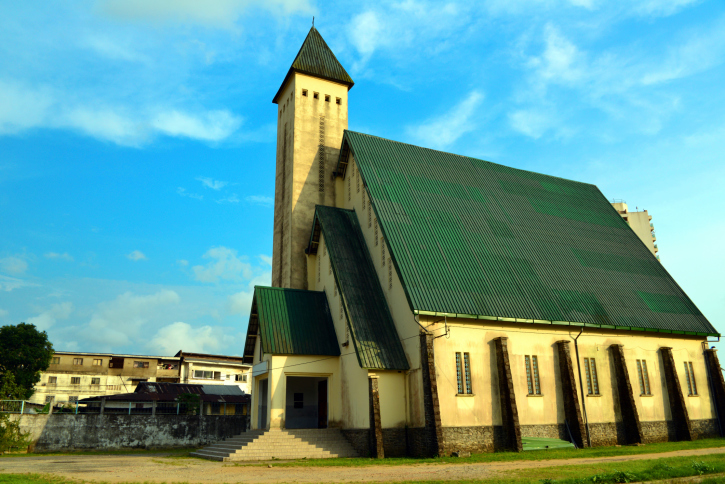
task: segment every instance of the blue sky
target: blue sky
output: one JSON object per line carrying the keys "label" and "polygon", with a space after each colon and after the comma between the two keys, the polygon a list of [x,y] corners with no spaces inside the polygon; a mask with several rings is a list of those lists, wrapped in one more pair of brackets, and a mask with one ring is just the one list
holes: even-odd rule
{"label": "blue sky", "polygon": [[170,0],[109,0],[65,2],[0,2],[0,325],[28,321],[49,332],[56,349],[168,354],[183,350],[241,354],[253,285],[270,283],[276,110],[271,101],[315,17],[318,29],[356,82],[349,99],[350,129],[598,185],[607,197],[621,199],[652,214],[663,264],[720,332],[725,332],[725,295],[722,289],[725,198],[721,186],[725,177],[725,3],[718,0],[497,0],[485,2],[317,2],[313,0],[218,1]]}

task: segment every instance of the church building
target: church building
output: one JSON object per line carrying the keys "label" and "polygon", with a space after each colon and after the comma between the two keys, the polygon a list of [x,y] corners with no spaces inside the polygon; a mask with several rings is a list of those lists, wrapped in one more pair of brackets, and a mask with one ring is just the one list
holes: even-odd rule
{"label": "church building", "polygon": [[581,447],[696,439],[724,434],[725,387],[716,351],[707,343],[720,335],[596,186],[403,143],[348,130],[348,94],[355,83],[313,26],[272,101],[278,105],[272,287],[255,287],[244,353],[245,363],[253,364],[251,429],[339,429],[358,454],[377,457],[447,455],[455,451],[522,450],[522,442],[531,437],[560,438]]}

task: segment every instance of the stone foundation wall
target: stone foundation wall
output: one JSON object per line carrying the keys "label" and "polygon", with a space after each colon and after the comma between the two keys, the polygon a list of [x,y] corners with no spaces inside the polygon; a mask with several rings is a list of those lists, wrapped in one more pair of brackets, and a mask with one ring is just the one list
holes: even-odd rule
{"label": "stone foundation wall", "polygon": [[560,439],[569,441],[570,439],[565,424],[550,424],[546,425],[520,425],[522,437],[528,437],[551,438]]}
{"label": "stone foundation wall", "polygon": [[382,430],[384,453],[386,457],[402,457],[407,455],[407,433],[405,428],[383,428]]}
{"label": "stone foundation wall", "polygon": [[51,452],[81,450],[112,450],[132,448],[176,448],[203,446],[244,432],[248,425],[248,416],[132,415],[85,415],[63,414],[23,414],[10,417],[19,420],[22,431],[30,433],[32,452]]}
{"label": "stone foundation wall", "polygon": [[430,449],[433,444],[430,431],[424,427],[417,428],[406,428],[407,436],[407,454],[412,457],[416,457],[421,458],[430,456]]}
{"label": "stone foundation wall", "polygon": [[720,437],[719,428],[717,419],[712,419],[690,420],[693,437],[693,439],[699,439]]}
{"label": "stone foundation wall", "polygon": [[357,453],[362,457],[370,457],[370,446],[371,442],[370,429],[341,429],[341,432],[350,443]]}

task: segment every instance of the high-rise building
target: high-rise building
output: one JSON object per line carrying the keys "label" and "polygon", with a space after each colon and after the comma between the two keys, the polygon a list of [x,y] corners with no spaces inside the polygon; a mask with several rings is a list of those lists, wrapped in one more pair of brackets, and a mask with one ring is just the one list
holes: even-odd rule
{"label": "high-rise building", "polygon": [[635,233],[650,251],[660,260],[658,253],[658,247],[656,241],[656,236],[654,226],[652,222],[652,216],[648,214],[647,210],[637,211],[629,211],[627,203],[622,200],[615,200],[611,203],[621,216],[629,225]]}

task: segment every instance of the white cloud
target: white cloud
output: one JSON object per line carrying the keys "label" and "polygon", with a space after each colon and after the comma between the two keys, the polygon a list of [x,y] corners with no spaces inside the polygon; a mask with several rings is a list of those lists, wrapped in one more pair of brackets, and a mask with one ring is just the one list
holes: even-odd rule
{"label": "white cloud", "polygon": [[180,350],[192,352],[209,353],[214,353],[219,349],[224,339],[223,329],[219,328],[215,328],[207,325],[195,328],[188,324],[183,322],[175,322],[159,329],[148,344],[149,349],[155,353],[165,355],[171,355],[175,354]]}
{"label": "white cloud", "polygon": [[256,195],[253,195],[245,197],[245,201],[254,204],[265,206],[272,206],[274,202],[273,197],[262,196]]}
{"label": "white cloud", "polygon": [[186,260],[180,259],[182,260],[177,260],[177,264],[184,267],[188,266],[189,262]]}
{"label": "white cloud", "polygon": [[631,7],[633,12],[640,15],[653,16],[667,16],[672,15],[684,8],[699,2],[701,0],[641,0],[639,1],[633,1]]}
{"label": "white cloud", "polygon": [[0,318],[7,316],[9,314],[8,311],[4,310],[0,308]]}
{"label": "white cloud", "polygon": [[96,99],[85,99],[82,104],[78,103],[75,96],[46,87],[31,87],[8,79],[0,79],[0,134],[15,134],[33,128],[69,129],[100,140],[112,142],[122,146],[141,147],[160,135],[209,142],[220,142],[230,137],[242,125],[242,118],[226,110],[186,112],[176,109],[164,109],[141,106],[131,108],[124,100],[115,105]]}
{"label": "white cloud", "polygon": [[204,187],[209,188],[215,190],[219,190],[229,183],[225,181],[215,180],[211,178],[207,177],[197,177],[196,180],[201,181]]}
{"label": "white cloud", "polygon": [[236,193],[231,195],[220,199],[215,200],[217,201],[216,202],[221,204],[224,203],[239,203],[240,201]]}
{"label": "white cloud", "polygon": [[545,43],[546,47],[541,57],[537,57],[530,60],[530,65],[536,68],[540,77],[546,80],[550,80],[556,82],[574,82],[582,78],[584,73],[582,68],[580,59],[582,55],[574,44],[567,39],[553,26],[549,24],[545,28]]}
{"label": "white cloud", "polygon": [[125,256],[132,261],[144,260],[148,259],[147,258],[142,252],[138,250],[135,250]]}
{"label": "white cloud", "polygon": [[152,121],[151,126],[160,133],[174,137],[182,137],[199,140],[217,142],[226,139],[241,126],[242,119],[225,110],[218,110],[194,115],[175,111],[158,113]]}
{"label": "white cloud", "polygon": [[0,259],[0,271],[11,274],[17,275],[22,274],[27,270],[28,266],[27,262],[19,257],[10,256]]}
{"label": "white cloud", "polygon": [[141,296],[129,292],[119,295],[115,300],[101,303],[97,307],[92,316],[89,325],[88,338],[106,348],[111,348],[130,344],[143,333],[148,334],[150,324],[156,325],[165,318],[165,313],[170,306],[178,305],[180,298],[176,292],[169,290],[161,290],[154,294]]}
{"label": "white cloud", "polygon": [[252,278],[252,269],[245,256],[238,257],[236,250],[224,247],[215,247],[208,250],[203,256],[204,259],[211,259],[205,266],[198,265],[191,268],[197,281],[215,283],[221,280],[237,281]]}
{"label": "white cloud", "polygon": [[467,97],[447,113],[439,117],[427,121],[423,124],[418,126],[408,128],[408,133],[418,141],[425,144],[429,147],[442,149],[451,145],[464,134],[477,128],[473,116],[484,97],[479,91],[472,91]]}
{"label": "white cloud", "polygon": [[262,254],[258,256],[263,262],[270,266],[272,266],[272,262],[273,260],[271,256],[267,256],[267,255]]}
{"label": "white cloud", "polygon": [[63,303],[52,305],[50,309],[45,311],[34,317],[29,318],[25,321],[29,324],[33,324],[41,331],[49,330],[56,322],[58,320],[68,319],[74,308],[73,304],[69,302],[65,302]]}
{"label": "white cloud", "polygon": [[311,13],[313,9],[308,0],[216,0],[212,2],[200,2],[196,0],[155,0],[151,2],[143,0],[105,0],[99,4],[100,10],[111,16],[125,20],[160,22],[173,22],[189,24],[199,24],[209,27],[233,29],[240,16],[250,7],[263,8],[276,15],[288,15],[298,13]]}
{"label": "white cloud", "polygon": [[18,83],[0,79],[0,134],[12,134],[44,124],[47,120],[47,111],[53,103],[52,96],[48,89],[30,89]]}
{"label": "white cloud", "polygon": [[[250,281],[247,286],[247,289],[228,296],[229,313],[235,315],[241,315],[247,317],[250,311],[254,292],[254,287],[257,285],[268,286],[271,282],[271,272],[266,272],[259,275]],[[264,261],[265,256],[260,256]]]}
{"label": "white cloud", "polygon": [[556,124],[552,115],[548,113],[544,113],[536,110],[518,110],[509,114],[509,120],[511,127],[515,130],[535,139],[539,138],[549,129]]}
{"label": "white cloud", "polygon": [[62,253],[50,252],[47,253],[43,256],[49,259],[59,259],[67,261],[73,261],[74,259],[71,255],[66,252]]}
{"label": "white cloud", "polygon": [[9,292],[15,289],[24,287],[37,286],[36,284],[23,280],[7,276],[0,275],[0,290],[2,291]]}
{"label": "white cloud", "polygon": [[179,196],[187,197],[199,200],[203,200],[203,195],[198,194],[194,193],[190,193],[186,192],[186,189],[182,187],[178,187],[177,190],[177,194],[181,195]]}

